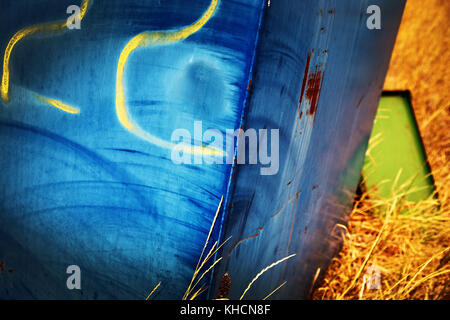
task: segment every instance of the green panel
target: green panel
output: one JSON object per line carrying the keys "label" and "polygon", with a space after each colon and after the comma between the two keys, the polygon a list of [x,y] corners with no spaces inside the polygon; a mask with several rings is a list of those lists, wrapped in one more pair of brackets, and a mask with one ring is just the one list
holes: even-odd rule
{"label": "green panel", "polygon": [[363,169],[363,175],[368,191],[381,197],[390,197],[402,191],[409,191],[407,199],[411,201],[418,201],[428,197],[434,192],[434,183],[430,174],[430,170],[410,101],[409,93],[384,93],[380,101]]}

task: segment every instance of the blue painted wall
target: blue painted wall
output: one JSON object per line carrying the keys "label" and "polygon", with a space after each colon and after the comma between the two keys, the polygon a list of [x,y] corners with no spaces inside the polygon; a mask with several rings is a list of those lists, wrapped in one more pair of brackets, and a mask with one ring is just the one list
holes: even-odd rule
{"label": "blue painted wall", "polygon": [[[277,176],[263,176],[259,174],[259,166],[244,165],[238,166],[224,227],[224,238],[232,236],[221,254],[224,258],[217,270],[211,297],[216,296],[221,276],[228,271],[232,284],[229,298],[238,299],[249,283],[262,269],[276,261],[292,254],[297,255],[272,269],[256,281],[244,298],[260,300],[285,281],[286,285],[271,298],[278,299],[303,299],[309,296],[316,271],[320,268],[319,279],[339,245],[341,230],[335,227],[337,223],[345,223],[352,204],[352,198],[358,182],[368,140],[405,2],[385,0],[365,1],[302,1],[279,0],[271,2],[264,15],[253,75],[252,88],[245,116],[245,128],[280,128],[280,168]],[[378,5],[381,10],[381,30],[369,30],[365,25],[369,16],[366,12],[369,5]]]}
{"label": "blue painted wall", "polygon": [[[193,23],[202,16],[210,4],[210,0],[125,1],[95,0],[89,7],[79,30],[68,30],[55,34],[40,34],[23,39],[12,50],[10,65],[10,103],[0,102],[0,168],[0,258],[6,269],[0,276],[0,298],[102,298],[143,299],[158,282],[163,282],[155,297],[178,299],[182,297],[192,275],[221,196],[225,194],[229,183],[230,165],[176,165],[170,160],[171,152],[141,139],[124,128],[119,121],[115,109],[117,64],[122,50],[132,37],[143,31],[175,30]],[[128,60],[124,79],[127,103],[130,113],[143,129],[164,140],[170,141],[172,130],[183,127],[192,132],[194,119],[203,121],[203,128],[239,128],[263,2],[256,0],[220,1],[214,14],[202,29],[184,40],[167,45],[151,46],[135,50]],[[19,29],[35,24],[67,19],[66,8],[75,2],[71,0],[1,1],[0,8],[0,50],[2,58],[9,40]],[[82,272],[82,291],[66,289],[66,267],[73,264],[79,265]],[[36,99],[34,93],[80,108],[80,114],[69,114]],[[217,239],[218,228],[211,241]]]}

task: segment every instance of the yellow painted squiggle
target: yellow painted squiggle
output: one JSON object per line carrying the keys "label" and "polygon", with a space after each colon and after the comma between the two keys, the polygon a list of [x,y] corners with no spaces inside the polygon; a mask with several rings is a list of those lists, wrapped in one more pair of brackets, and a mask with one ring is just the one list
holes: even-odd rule
{"label": "yellow painted squiggle", "polygon": [[73,114],[77,114],[81,111],[79,109],[66,104],[58,100],[44,97],[39,95],[35,94],[35,97],[39,100],[55,107],[66,112]]}
{"label": "yellow painted squiggle", "polygon": [[[16,32],[10,40],[6,48],[3,61],[3,71],[1,84],[0,91],[0,96],[4,103],[10,102],[9,87],[10,74],[9,65],[11,53],[15,45],[20,41],[25,38],[35,34],[39,32],[46,33],[55,33],[64,31],[66,27],[67,21],[59,21],[50,23],[46,23],[28,27],[26,27]],[[82,20],[86,13],[88,7],[91,0],[83,0],[80,9],[80,21]],[[58,101],[53,99],[48,99],[51,101]]]}
{"label": "yellow painted squiggle", "polygon": [[[126,45],[122,51],[119,58],[116,76],[116,113],[121,124],[128,130],[137,136],[149,142],[162,147],[171,149],[176,147],[179,148],[181,147],[152,135],[144,130],[137,124],[133,122],[129,114],[125,101],[125,97],[123,81],[124,72],[127,61],[131,53],[138,48],[153,45],[164,45],[180,41],[185,39],[199,30],[207,23],[214,13],[218,5],[219,0],[212,0],[209,7],[199,20],[192,24],[179,30],[163,31],[143,32],[133,37]],[[224,155],[223,151],[216,148],[197,146],[187,146],[181,149],[184,152],[195,154]]]}

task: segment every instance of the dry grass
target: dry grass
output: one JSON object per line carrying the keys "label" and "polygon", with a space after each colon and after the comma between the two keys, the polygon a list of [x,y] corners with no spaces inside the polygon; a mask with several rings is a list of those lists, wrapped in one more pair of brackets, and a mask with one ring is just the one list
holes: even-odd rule
{"label": "dry grass", "polygon": [[161,283],[160,281],[157,285],[150,293],[147,297],[146,300],[149,300],[150,298],[158,288],[161,284]]}
{"label": "dry grass", "polygon": [[[341,252],[332,262],[320,285],[313,294],[313,299],[361,299],[365,300],[394,299],[450,299],[450,215],[448,204],[450,194],[448,186],[446,192],[417,203],[405,201],[405,195],[414,190],[405,191],[405,186],[400,186],[394,196],[388,199],[370,198],[367,192],[356,202],[347,227],[340,226],[344,240]],[[370,276],[372,270],[379,270],[380,280],[378,289],[370,288],[376,278]]]}
{"label": "dry grass", "polygon": [[[244,291],[240,298],[240,300],[242,300],[247,292],[251,287],[256,280],[267,271],[272,268],[281,263],[297,255],[295,254],[291,254],[293,255],[290,255],[277,261],[266,267],[255,276]],[[264,300],[266,299],[275,292],[279,290],[286,282],[279,286],[267,296],[262,300]]]}
{"label": "dry grass", "polygon": [[412,102],[426,150],[429,157],[429,161],[434,173],[437,189],[441,193],[446,191],[449,173],[448,160],[450,156],[450,98],[450,74],[447,69],[450,59],[450,30],[449,26],[450,10],[450,0],[408,0],[406,5],[383,90],[410,90],[412,97]]}
{"label": "dry grass", "polygon": [[[353,209],[347,228],[341,225],[344,241],[340,255],[333,260],[320,285],[313,294],[313,299],[450,299],[450,238],[450,167],[447,160],[450,155],[450,136],[449,75],[447,71],[448,59],[449,28],[441,27],[448,24],[450,14],[450,2],[443,0],[432,0],[428,1],[408,0],[392,57],[384,88],[386,90],[410,90],[413,98],[413,106],[438,192],[438,197],[428,199],[419,203],[406,203],[400,187],[396,197],[389,199],[380,199],[370,198],[368,193],[364,193]],[[370,266],[379,266],[381,282],[380,290],[369,290],[367,284],[369,277],[365,274]]]}
{"label": "dry grass", "polygon": [[[206,270],[202,271],[206,266],[209,261],[231,237],[228,238],[218,246],[218,241],[215,242],[207,255],[203,259],[203,255],[207,247],[219,213],[223,202],[223,197],[222,197],[218,207],[212,224],[204,246],[190,283],[182,299],[183,300],[194,300],[208,289],[204,286],[197,288],[200,282],[222,259],[222,257],[220,257],[213,262]],[[297,254],[293,254],[277,261],[268,266],[258,273],[251,281],[244,291],[240,298],[241,301],[247,292],[261,275],[281,263],[295,256]],[[263,299],[265,300],[281,288],[286,282],[284,282]],[[229,300],[225,297],[217,300]]]}
{"label": "dry grass", "polygon": [[[218,246],[218,241],[215,242],[206,256],[204,258],[203,256],[207,247],[221,208],[223,201],[223,195],[216,211],[216,212],[202,251],[190,282],[181,300],[194,300],[207,290],[207,286],[202,286],[198,288],[200,281],[223,259],[221,257],[217,259],[207,268],[206,268],[208,261],[210,261],[220,249],[231,237],[227,239]],[[258,273],[252,280],[244,291],[240,299],[241,300],[259,277],[269,270],[281,263],[297,255],[296,254],[292,254],[277,261],[268,266]],[[263,299],[264,301],[276,292],[288,282],[285,281]],[[150,293],[145,300],[149,300],[150,298],[162,283],[160,281],[155,288]],[[229,300],[225,297],[215,300]]]}
{"label": "dry grass", "polygon": [[222,260],[222,256],[216,260],[205,270],[204,269],[207,265],[208,261],[215,256],[215,255],[220,249],[230,238],[226,239],[221,245],[217,246],[218,242],[216,241],[206,256],[204,258],[203,256],[207,247],[213,230],[219,213],[223,202],[223,196],[222,196],[207,237],[196,267],[193,274],[191,281],[182,299],[183,300],[193,300],[199,296],[206,291],[206,287],[203,286],[198,289],[197,288],[201,281],[215,266],[218,263]]}

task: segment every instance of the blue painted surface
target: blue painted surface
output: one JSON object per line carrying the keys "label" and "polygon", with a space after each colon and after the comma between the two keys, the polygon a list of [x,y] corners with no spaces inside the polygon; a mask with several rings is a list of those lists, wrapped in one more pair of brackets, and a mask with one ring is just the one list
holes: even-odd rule
{"label": "blue painted surface", "polygon": [[[265,267],[280,259],[292,254],[297,255],[268,271],[259,278],[244,297],[250,299],[262,299],[286,280],[287,284],[271,297],[275,299],[303,299],[309,297],[316,272],[320,267],[319,280],[333,255],[339,247],[341,230],[335,224],[346,222],[360,174],[365,151],[401,17],[405,1],[376,0],[372,1],[302,1],[279,0],[272,1],[264,16],[253,74],[252,88],[245,118],[245,128],[280,128],[280,170],[277,176],[260,176],[258,166],[245,165],[239,166],[233,178],[235,182],[225,220],[224,237],[233,237],[220,254],[224,259],[217,269],[211,296],[216,296],[221,276],[228,271],[232,283],[229,298],[238,299],[252,279]],[[369,30],[366,26],[368,5],[377,5],[381,8],[382,30]],[[308,89],[302,90],[305,79]],[[313,88],[321,88],[320,94]]]}
{"label": "blue painted surface", "polygon": [[[0,298],[81,298],[85,299],[106,298],[143,299],[158,282],[163,282],[155,297],[177,299],[182,297],[192,275],[221,196],[225,194],[229,183],[231,165],[177,165],[171,162],[170,151],[147,142],[127,131],[118,120],[115,109],[116,71],[120,53],[130,39],[140,32],[177,29],[194,23],[209,6],[210,0],[125,1],[95,0],[82,21],[80,30],[70,30],[59,34],[31,36],[17,43],[11,56],[11,101],[7,104],[0,102],[0,186],[0,260],[14,272],[0,274]],[[201,30],[182,41],[168,45],[139,48],[129,58],[125,72],[126,99],[130,112],[141,127],[162,139],[170,141],[172,130],[183,127],[192,132],[194,120],[202,120],[204,128],[239,128],[262,8],[261,0],[221,1],[214,15]],[[0,51],[2,55],[10,38],[21,28],[35,24],[67,19],[66,8],[75,2],[71,0],[1,1],[0,8]],[[66,289],[66,267],[73,264],[79,265],[82,272],[82,291]],[[36,100],[32,93],[59,100],[80,109],[80,114],[69,114]],[[216,230],[211,242],[219,237]]]}
{"label": "blue painted surface", "polygon": [[[185,291],[201,251],[221,195],[225,195],[226,211],[211,239],[233,237],[220,254],[224,259],[216,270],[209,296],[215,297],[220,276],[228,270],[232,281],[230,298],[238,298],[252,278],[264,267],[294,252],[297,256],[267,273],[257,281],[245,297],[261,299],[286,279],[288,283],[274,298],[306,298],[317,267],[324,269],[338,246],[337,237],[332,231],[336,223],[344,220],[352,199],[342,190],[355,191],[366,146],[403,7],[405,1],[309,1],[275,0],[265,10],[257,51],[255,47],[264,5],[262,0],[222,0],[217,11],[201,30],[182,41],[168,45],[139,48],[130,56],[125,73],[126,98],[130,112],[143,129],[167,141],[175,128],[185,128],[193,132],[193,120],[203,120],[203,128],[234,129],[243,123],[245,128],[280,128],[280,169],[276,176],[260,176],[260,165],[238,165],[230,183],[231,165],[174,165],[170,158],[170,151],[148,143],[125,129],[118,120],[115,109],[116,69],[121,51],[132,37],[143,31],[179,29],[196,21],[209,6],[210,0],[125,1],[95,0],[83,20],[81,29],[50,36],[44,35],[30,37],[17,44],[11,58],[11,103],[0,102],[0,240],[0,259],[7,270],[0,274],[0,298],[119,298],[142,299],[161,280],[156,298],[180,299]],[[65,10],[72,0],[1,1],[0,8],[0,52],[4,52],[9,39],[22,27],[66,18]],[[382,30],[371,31],[366,28],[366,7],[376,3],[382,8]],[[78,264],[82,271],[82,291],[66,289],[66,266]],[[80,114],[69,114],[36,100],[32,92],[79,107]],[[320,95],[310,88],[308,80],[319,73]]]}

